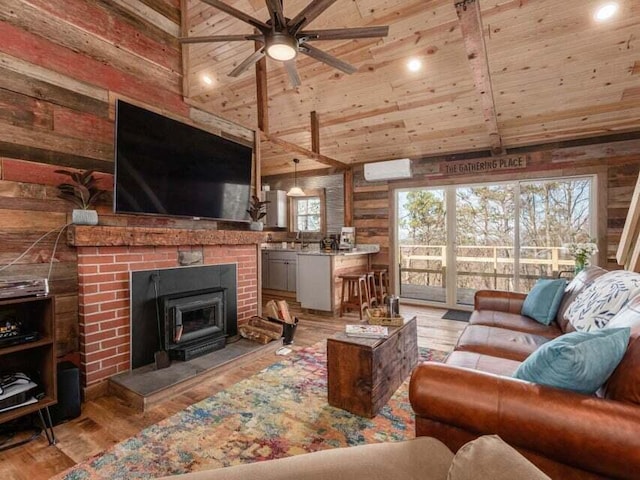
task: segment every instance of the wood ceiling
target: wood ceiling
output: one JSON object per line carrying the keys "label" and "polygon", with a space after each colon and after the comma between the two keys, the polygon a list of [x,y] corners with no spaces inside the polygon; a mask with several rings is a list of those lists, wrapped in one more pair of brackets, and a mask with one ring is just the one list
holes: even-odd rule
{"label": "wood ceiling", "polygon": [[[387,38],[318,42],[314,45],[358,67],[356,74],[347,75],[301,54],[295,59],[303,85],[291,88],[285,69],[277,62],[267,59],[269,135],[311,150],[311,111],[317,112],[320,154],[344,163],[360,162],[515,147],[613,133],[640,130],[640,1],[620,0],[621,10],[614,19],[597,25],[592,14],[601,1],[583,0],[476,0],[458,17],[453,0],[338,0],[309,25],[315,29],[391,25]],[[183,45],[187,66],[188,98],[191,103],[252,128],[257,127],[256,74],[254,67],[237,79],[226,75],[255,50],[252,41]],[[250,33],[252,27],[198,0],[183,0],[189,15],[184,18],[184,36]],[[292,157],[301,157],[300,170],[323,168],[327,166],[301,154],[288,152],[274,142],[263,141],[262,175],[292,172]],[[231,6],[263,21],[269,18],[264,0],[224,0]],[[293,17],[311,0],[284,0],[284,10],[287,17]],[[410,57],[423,59],[423,70],[409,73],[405,65]],[[204,73],[213,79],[213,85],[207,85],[201,80]],[[477,4],[479,22],[472,17]]]}

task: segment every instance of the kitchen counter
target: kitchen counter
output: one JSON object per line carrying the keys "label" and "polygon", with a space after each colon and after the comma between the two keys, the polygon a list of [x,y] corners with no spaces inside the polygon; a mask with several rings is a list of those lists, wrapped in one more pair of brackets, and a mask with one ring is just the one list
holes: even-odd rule
{"label": "kitchen counter", "polygon": [[379,253],[380,249],[379,245],[375,244],[367,244],[359,246],[351,250],[328,251],[320,250],[318,244],[312,244],[312,246],[305,248],[299,247],[301,246],[283,248],[279,243],[275,244],[262,244],[260,248],[264,251],[271,251],[294,252],[298,253],[300,255],[313,255],[336,256],[362,255]]}
{"label": "kitchen counter", "polygon": [[364,255],[378,253],[380,250],[379,245],[365,245],[358,247],[351,250],[333,251],[313,250],[299,250],[298,253],[300,255],[311,255],[334,256],[345,256]]}
{"label": "kitchen counter", "polygon": [[297,255],[297,298],[303,308],[329,313],[336,315],[340,308],[342,282],[340,275],[370,270],[370,255],[376,253],[380,250],[378,245],[362,245],[351,251],[328,252],[320,251],[299,251]]}

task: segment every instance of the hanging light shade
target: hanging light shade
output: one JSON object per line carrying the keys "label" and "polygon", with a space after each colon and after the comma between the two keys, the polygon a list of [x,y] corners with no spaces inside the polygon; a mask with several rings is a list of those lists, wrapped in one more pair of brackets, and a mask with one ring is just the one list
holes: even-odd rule
{"label": "hanging light shade", "polygon": [[296,197],[305,196],[304,192],[301,188],[297,186],[297,164],[299,163],[299,159],[295,158],[293,159],[294,165],[294,186],[287,192],[287,196]]}

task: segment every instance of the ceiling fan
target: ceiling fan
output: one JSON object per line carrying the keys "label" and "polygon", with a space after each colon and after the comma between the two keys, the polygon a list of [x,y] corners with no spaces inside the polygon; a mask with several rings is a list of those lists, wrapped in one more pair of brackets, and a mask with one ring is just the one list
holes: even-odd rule
{"label": "ceiling fan", "polygon": [[271,19],[263,22],[219,0],[200,0],[254,27],[258,31],[253,34],[242,34],[190,37],[183,37],[179,39],[181,43],[198,43],[242,41],[246,40],[259,42],[263,45],[233,69],[228,75],[232,77],[238,77],[266,55],[275,60],[283,62],[291,83],[296,88],[301,82],[294,61],[298,53],[304,54],[348,74],[354,73],[357,69],[348,63],[312,46],[309,42],[321,40],[333,40],[386,37],[389,30],[389,26],[381,26],[316,30],[302,30],[337,0],[314,0],[292,19],[285,17],[283,7],[283,0],[265,0]]}

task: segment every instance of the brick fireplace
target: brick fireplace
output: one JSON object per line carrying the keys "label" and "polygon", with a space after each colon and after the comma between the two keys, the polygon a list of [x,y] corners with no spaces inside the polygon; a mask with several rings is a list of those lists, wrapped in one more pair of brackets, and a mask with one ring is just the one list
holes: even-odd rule
{"label": "brick fireplace", "polygon": [[79,321],[82,382],[85,392],[100,388],[104,381],[115,374],[131,370],[130,272],[180,267],[179,258],[184,252],[201,253],[202,259],[201,265],[235,264],[237,269],[237,320],[239,325],[258,313],[258,243],[262,241],[262,234],[247,232],[182,230],[150,228],[104,227],[77,227],[70,228],[69,243],[77,247],[79,294]]}

